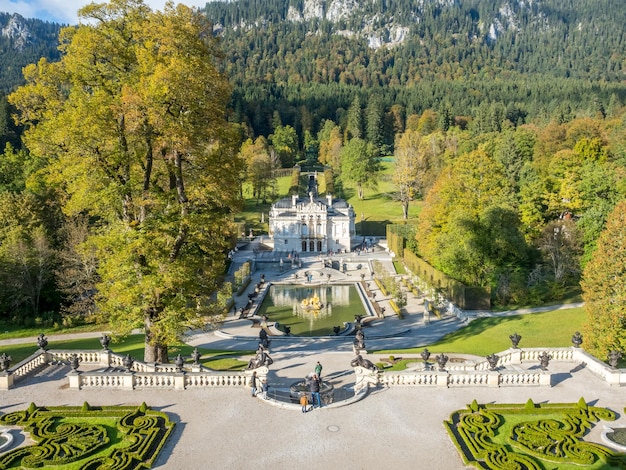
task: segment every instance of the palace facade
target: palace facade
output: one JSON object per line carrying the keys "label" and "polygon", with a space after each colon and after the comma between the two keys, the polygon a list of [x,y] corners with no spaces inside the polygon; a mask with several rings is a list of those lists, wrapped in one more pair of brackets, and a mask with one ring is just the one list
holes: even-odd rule
{"label": "palace facade", "polygon": [[352,240],[355,234],[355,213],[352,206],[342,199],[335,199],[330,193],[320,199],[317,194],[317,186],[315,175],[310,175],[308,197],[304,198],[294,195],[290,198],[281,199],[272,205],[269,214],[269,231],[274,243],[274,250],[283,251],[328,253],[332,252],[336,253],[350,251]]}

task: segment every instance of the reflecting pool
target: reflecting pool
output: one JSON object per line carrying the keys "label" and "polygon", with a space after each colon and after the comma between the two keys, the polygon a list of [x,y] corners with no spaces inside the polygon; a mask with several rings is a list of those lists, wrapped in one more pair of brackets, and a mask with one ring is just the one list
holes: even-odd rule
{"label": "reflecting pool", "polygon": [[257,314],[261,316],[266,314],[270,322],[279,322],[279,329],[284,330],[285,325],[291,327],[291,335],[308,336],[334,335],[333,326],[339,326],[343,329],[343,322],[353,322],[355,315],[366,315],[365,309],[355,286],[351,284],[339,285],[286,285],[272,284],[261,304]]}

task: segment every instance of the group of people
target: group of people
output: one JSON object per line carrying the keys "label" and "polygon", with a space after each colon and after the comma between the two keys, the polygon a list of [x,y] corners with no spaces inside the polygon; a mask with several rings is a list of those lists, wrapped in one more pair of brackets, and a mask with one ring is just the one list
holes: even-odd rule
{"label": "group of people", "polygon": [[251,381],[252,397],[256,397],[258,393],[260,388],[261,395],[263,399],[267,400],[268,398],[267,394],[269,386],[266,379],[262,379],[260,387],[258,387],[258,380],[256,375],[256,371],[252,371]]}
{"label": "group of people", "polygon": [[[300,392],[300,402],[303,413],[322,406],[321,396],[320,391],[322,383],[321,375],[322,371],[322,366],[318,360],[313,372],[305,378],[305,383],[308,387],[311,398],[309,402],[309,395],[305,392]],[[267,395],[269,386],[266,379],[261,380],[259,385],[256,371],[253,371],[250,379],[251,391],[251,396],[254,397],[260,392],[263,399],[268,399]],[[313,405],[309,408],[309,404]]]}
{"label": "group of people", "polygon": [[320,391],[322,382],[321,376],[322,370],[321,362],[317,361],[314,371],[305,378],[305,384],[307,384],[311,395],[311,408],[309,408],[309,399],[307,393],[303,392],[300,395],[300,401],[302,412],[305,413],[310,410],[317,407],[322,407]]}

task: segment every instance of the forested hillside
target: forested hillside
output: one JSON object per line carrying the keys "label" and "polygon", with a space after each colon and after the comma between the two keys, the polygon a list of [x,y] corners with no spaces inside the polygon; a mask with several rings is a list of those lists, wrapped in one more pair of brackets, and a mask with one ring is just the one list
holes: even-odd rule
{"label": "forested hillside", "polygon": [[58,34],[62,26],[55,23],[46,22],[36,19],[27,19],[17,14],[11,14],[0,12],[0,93],[5,94],[23,83],[22,68],[27,65],[38,61],[42,56],[52,60],[59,60],[58,41]]}
{"label": "forested hillside", "polygon": [[[601,113],[626,97],[623,81],[625,63],[624,32],[626,4],[617,0],[549,0],[522,2],[506,0],[407,1],[363,0],[277,0],[266,2],[241,0],[207,3],[206,11],[222,41],[226,62],[223,68],[235,86],[234,105],[236,118],[248,121],[256,135],[271,133],[273,112],[278,110],[282,123],[294,126],[302,136],[304,130],[316,131],[322,119],[340,120],[357,95],[364,105],[373,94],[381,96],[383,107],[388,110],[394,105],[407,115],[430,109],[449,112],[455,116],[477,116],[479,108],[499,103],[505,106],[514,124],[536,118],[547,120],[567,110]],[[393,132],[388,130],[387,141],[393,142]]]}
{"label": "forested hillside", "polygon": [[[163,240],[175,248],[193,232],[201,239],[195,249],[210,252],[213,273],[224,262],[229,242],[223,232],[240,233],[231,222],[244,197],[244,187],[253,189],[248,205],[277,199],[277,169],[324,165],[325,190],[358,205],[372,197],[400,207],[407,222],[419,223],[406,248],[459,281],[490,290],[498,305],[531,304],[559,300],[578,290],[581,271],[596,255],[596,243],[616,205],[626,197],[626,93],[623,34],[626,5],[612,0],[547,0],[513,3],[502,0],[392,2],[347,0],[245,1],[207,4],[206,16],[171,11],[154,17],[145,6],[130,0],[116,0],[105,30],[79,28],[76,46],[59,62],[42,62],[27,69],[28,82],[0,102],[0,270],[0,317],[12,321],[56,321],[61,310],[69,323],[110,302],[104,295],[96,309],[94,292],[125,265],[114,256],[138,256],[137,267],[147,263],[145,248],[166,257]],[[377,193],[381,157],[392,156],[393,175],[384,175],[393,190]],[[140,302],[123,300],[113,310],[123,317]],[[10,122],[9,114],[17,114],[25,130],[24,148],[20,146],[21,129]],[[189,160],[191,183],[176,182]],[[132,243],[102,236],[113,236],[137,236]],[[183,264],[193,277],[203,271]],[[127,168],[129,158],[147,159]],[[110,49],[97,47],[106,40],[114,43]],[[180,212],[170,210],[175,201],[183,206]],[[220,98],[214,109],[206,98]],[[193,226],[186,226],[193,207]],[[135,291],[124,286],[119,295]],[[154,235],[154,245],[142,241]],[[193,250],[183,254],[197,260]],[[214,118],[220,123],[206,130]],[[296,170],[292,188],[299,184]]]}

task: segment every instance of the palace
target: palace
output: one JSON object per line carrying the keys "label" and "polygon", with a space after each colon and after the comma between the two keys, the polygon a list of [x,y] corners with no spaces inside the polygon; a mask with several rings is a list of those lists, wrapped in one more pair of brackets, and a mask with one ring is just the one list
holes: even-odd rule
{"label": "palace", "polygon": [[274,243],[274,250],[283,251],[328,253],[333,252],[337,253],[351,250],[351,244],[355,234],[355,213],[352,206],[342,199],[334,199],[331,194],[327,194],[325,198],[318,197],[316,175],[309,174],[308,197],[302,198],[297,195],[282,199],[273,204],[269,214],[269,231]]}

